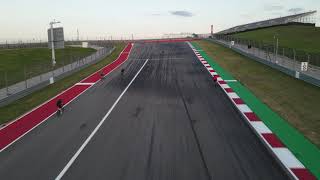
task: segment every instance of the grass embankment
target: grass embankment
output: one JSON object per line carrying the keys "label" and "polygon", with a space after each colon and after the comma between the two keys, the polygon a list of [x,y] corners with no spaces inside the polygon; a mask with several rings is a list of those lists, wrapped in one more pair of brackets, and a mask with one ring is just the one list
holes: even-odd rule
{"label": "grass embankment", "polygon": [[0,108],[0,125],[14,119],[30,110],[35,107],[41,104],[52,97],[53,97],[62,91],[73,85],[94,72],[115,60],[123,49],[125,45],[124,43],[115,44],[116,48],[112,54],[97,63],[90,66],[58,81],[54,84],[48,86],[27,96],[20,99],[6,106]]}
{"label": "grass embankment", "polygon": [[[5,80],[5,72],[7,72],[7,84],[10,85],[24,80],[25,76],[29,78],[52,70],[51,61],[51,50],[47,48],[24,48],[20,49],[0,49],[0,89],[6,85]],[[60,67],[80,59],[81,58],[88,56],[97,50],[91,48],[69,47],[65,48],[56,50],[56,68]]]}
{"label": "grass embankment", "polygon": [[320,28],[316,27],[297,25],[290,25],[288,26],[281,26],[261,29],[245,32],[234,34],[233,36],[238,38],[252,40],[266,43],[270,44],[274,44],[275,40],[274,41],[274,36],[276,33],[279,40],[279,45],[285,47],[292,48],[305,51],[309,53],[320,53]]}
{"label": "grass embankment", "polygon": [[264,103],[268,105],[272,110],[276,112],[285,119],[315,144],[320,148],[320,113],[319,109],[320,95],[320,88],[317,87],[291,77],[285,74],[253,60],[247,58],[231,50],[216,44],[206,41],[199,41],[198,43],[206,53],[218,63],[224,69],[229,72],[260,99]]}

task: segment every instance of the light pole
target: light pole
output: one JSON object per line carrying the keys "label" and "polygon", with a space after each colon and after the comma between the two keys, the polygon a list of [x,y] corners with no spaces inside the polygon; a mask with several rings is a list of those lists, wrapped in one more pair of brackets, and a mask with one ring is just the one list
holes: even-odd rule
{"label": "light pole", "polygon": [[52,20],[54,21],[50,22],[51,39],[52,56],[52,66],[54,67],[56,63],[55,58],[55,51],[54,42],[53,29],[53,25],[56,24],[61,23],[58,21]]}

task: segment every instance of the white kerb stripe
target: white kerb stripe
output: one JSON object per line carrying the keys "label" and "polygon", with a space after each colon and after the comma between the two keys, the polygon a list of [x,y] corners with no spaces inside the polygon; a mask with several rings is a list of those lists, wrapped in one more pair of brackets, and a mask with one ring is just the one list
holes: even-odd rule
{"label": "white kerb stripe", "polygon": [[[210,72],[210,73],[212,76],[217,75],[217,73],[215,72]],[[207,69],[210,71],[209,68]]]}
{"label": "white kerb stripe", "polygon": [[221,84],[221,87],[224,89],[229,88],[231,87],[227,84]]}
{"label": "white kerb stripe", "polygon": [[252,111],[247,105],[243,104],[239,105],[237,105],[237,107],[240,111],[244,113],[248,112],[252,112]]}
{"label": "white kerb stripe", "polygon": [[259,121],[255,122],[250,122],[251,124],[254,128],[259,134],[266,133],[272,133],[272,132],[263,122]]}
{"label": "white kerb stripe", "polygon": [[218,76],[217,81],[222,81],[223,80],[220,76],[219,78]]}
{"label": "white kerb stripe", "polygon": [[286,167],[293,168],[305,168],[297,158],[286,148],[272,148],[273,151],[280,160]]}
{"label": "white kerb stripe", "polygon": [[215,70],[211,67],[207,68],[210,72],[210,70]]}
{"label": "white kerb stripe", "polygon": [[228,96],[233,99],[235,98],[239,98],[239,97],[236,93],[232,92],[233,93],[227,93]]}
{"label": "white kerb stripe", "polygon": [[134,81],[149,60],[148,58],[143,65],[127,86],[114,103],[107,113],[99,123],[89,136],[85,141],[74,155],[69,161],[67,164],[55,179],[58,180],[60,180],[67,171],[68,170],[79,155],[89,142],[99,129],[104,122],[106,120],[122,97],[126,92],[130,86]]}

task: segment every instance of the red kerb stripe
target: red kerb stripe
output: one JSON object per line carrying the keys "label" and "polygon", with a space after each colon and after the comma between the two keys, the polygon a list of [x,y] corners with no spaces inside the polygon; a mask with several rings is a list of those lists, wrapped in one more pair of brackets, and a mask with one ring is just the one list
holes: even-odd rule
{"label": "red kerb stripe", "polygon": [[316,177],[311,174],[312,173],[307,170],[308,169],[303,168],[291,168],[291,171],[297,176],[299,180],[316,180]]}
{"label": "red kerb stripe", "polygon": [[234,98],[233,100],[237,105],[244,104],[245,104],[243,100],[239,98]]}
{"label": "red kerb stripe", "polygon": [[285,147],[285,146],[278,138],[275,134],[271,133],[266,133],[262,134],[262,135],[267,142],[274,148],[276,148]]}
{"label": "red kerb stripe", "polygon": [[225,88],[225,91],[228,93],[235,92],[230,88]]}
{"label": "red kerb stripe", "polygon": [[261,120],[255,113],[251,112],[246,112],[248,113],[244,113],[247,118],[251,121],[261,121]]}

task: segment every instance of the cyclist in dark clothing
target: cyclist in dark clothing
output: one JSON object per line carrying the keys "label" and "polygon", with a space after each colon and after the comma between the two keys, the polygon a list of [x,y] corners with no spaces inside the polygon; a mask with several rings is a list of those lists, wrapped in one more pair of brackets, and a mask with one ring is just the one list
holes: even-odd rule
{"label": "cyclist in dark clothing", "polygon": [[104,78],[105,75],[102,69],[100,72],[100,75],[101,79],[105,79]]}
{"label": "cyclist in dark clothing", "polygon": [[56,104],[57,108],[58,108],[57,112],[58,114],[62,114],[63,108],[63,103],[62,99],[58,99],[57,103]]}
{"label": "cyclist in dark clothing", "polygon": [[215,86],[216,88],[217,84],[217,76],[214,76],[213,79]]}
{"label": "cyclist in dark clothing", "polygon": [[126,70],[122,69],[121,70],[121,75],[124,75],[124,71]]}

